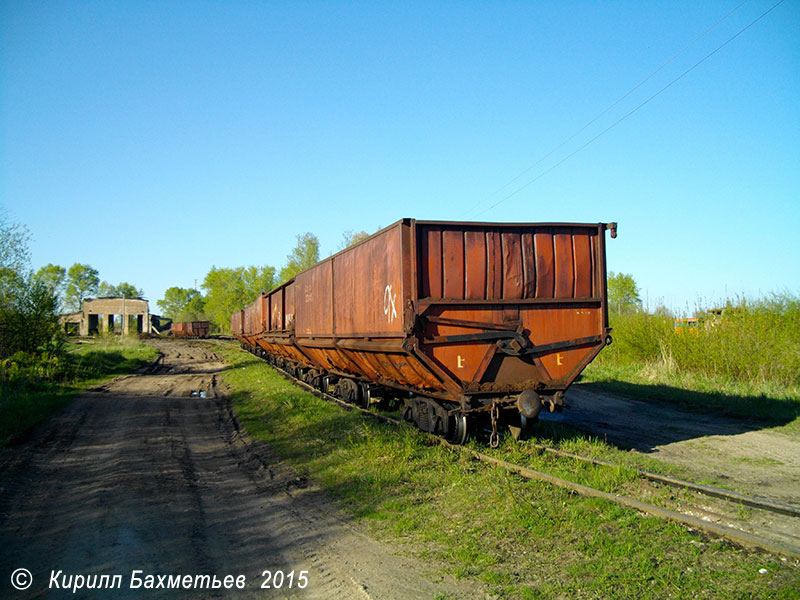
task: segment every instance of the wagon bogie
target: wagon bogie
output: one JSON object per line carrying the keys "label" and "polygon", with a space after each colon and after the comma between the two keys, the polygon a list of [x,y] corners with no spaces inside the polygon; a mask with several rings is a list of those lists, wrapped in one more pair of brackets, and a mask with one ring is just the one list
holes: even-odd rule
{"label": "wagon bogie", "polygon": [[358,405],[363,405],[363,389],[359,382],[353,379],[345,377],[340,377],[334,385],[334,394],[348,402]]}
{"label": "wagon bogie", "polygon": [[458,411],[455,406],[448,407],[432,398],[420,397],[413,397],[405,400],[402,415],[405,420],[413,423],[421,430],[441,436],[453,443],[463,444],[468,436],[468,423],[467,415]]}

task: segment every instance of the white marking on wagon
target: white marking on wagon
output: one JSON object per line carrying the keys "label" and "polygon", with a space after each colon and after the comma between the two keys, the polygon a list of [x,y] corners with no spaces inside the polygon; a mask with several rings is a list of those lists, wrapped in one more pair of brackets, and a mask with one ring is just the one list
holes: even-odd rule
{"label": "white marking on wagon", "polygon": [[397,294],[392,294],[392,287],[391,284],[386,286],[384,295],[383,304],[384,314],[387,315],[388,322],[391,323],[397,318],[396,304]]}

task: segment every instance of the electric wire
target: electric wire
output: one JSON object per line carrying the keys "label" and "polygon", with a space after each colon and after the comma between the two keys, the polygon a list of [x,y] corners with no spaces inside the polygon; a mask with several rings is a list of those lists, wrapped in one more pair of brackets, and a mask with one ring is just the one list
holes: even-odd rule
{"label": "electric wire", "polygon": [[747,25],[740,30],[679,75],[627,113],[569,154],[529,181],[516,189],[476,215],[476,217],[495,208],[545,176],[574,156],[631,116],[693,71],[736,39],[782,4],[786,0],[779,0]]}
{"label": "electric wire", "polygon": [[[739,4],[709,27],[698,36],[688,43],[675,54],[627,92],[604,109],[593,118],[541,157],[535,162],[516,176],[489,194],[489,199],[521,178],[588,128],[622,102],[689,49],[749,1],[743,0]],[[468,214],[479,208],[483,201],[481,201],[466,212]]]}

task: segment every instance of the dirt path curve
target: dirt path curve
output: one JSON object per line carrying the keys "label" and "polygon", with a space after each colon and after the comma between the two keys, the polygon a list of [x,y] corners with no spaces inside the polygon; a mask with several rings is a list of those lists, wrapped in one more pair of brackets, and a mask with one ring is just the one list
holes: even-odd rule
{"label": "dirt path curve", "polygon": [[[226,365],[205,346],[195,342],[154,342],[165,356],[159,368],[151,373],[122,377],[92,393],[84,394],[35,432],[30,442],[0,452],[0,598],[80,597],[236,597],[348,599],[390,598],[399,600],[437,597],[486,598],[477,587],[434,572],[432,566],[395,554],[389,546],[372,540],[334,511],[320,492],[298,482],[293,473],[272,458],[268,449],[241,436],[226,399],[217,397],[216,378]],[[246,588],[230,590],[130,589],[131,573],[136,569],[146,574],[240,576],[246,576]],[[122,589],[66,591],[48,588],[52,570],[64,576],[122,575]],[[261,589],[264,570],[294,572],[294,588]],[[10,575],[17,568],[29,569],[34,582],[26,592],[10,588]],[[300,571],[307,571],[307,588],[298,589]],[[68,580],[56,579],[62,587]]]}

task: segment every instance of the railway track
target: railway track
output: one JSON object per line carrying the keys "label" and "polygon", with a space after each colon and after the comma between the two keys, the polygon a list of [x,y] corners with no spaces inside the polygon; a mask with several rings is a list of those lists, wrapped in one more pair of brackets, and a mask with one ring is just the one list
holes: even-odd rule
{"label": "railway track", "polygon": [[[747,506],[775,513],[783,514],[794,517],[800,517],[800,507],[759,497],[746,495],[733,491],[678,479],[638,469],[630,469],[640,477],[658,483],[699,493],[704,495],[734,502]],[[567,452],[540,444],[531,445],[543,452],[562,457],[607,467],[618,468],[616,464],[598,459]]]}
{"label": "railway track", "polygon": [[[712,522],[702,509],[689,509],[684,512],[671,510],[618,494],[610,493],[504,460],[464,446],[453,444],[433,434],[427,434],[436,439],[439,444],[468,455],[481,462],[501,467],[526,479],[541,481],[570,490],[583,496],[600,498],[661,518],[681,523],[687,526],[727,540],[747,548],[756,548],[800,560],[800,546],[775,540],[764,536],[745,531],[737,527]],[[628,469],[639,477],[658,484],[666,485],[745,506],[769,513],[800,519],[800,507],[710,486],[695,483],[636,469]],[[408,425],[404,421],[349,403],[337,397],[322,391],[297,378],[275,365],[269,365],[285,378],[301,388],[324,400],[351,411],[357,411],[381,422],[395,426]],[[531,444],[538,450],[558,457],[590,463],[605,468],[619,468],[617,464],[564,451],[540,444]],[[691,515],[686,512],[698,512],[701,516]]]}

